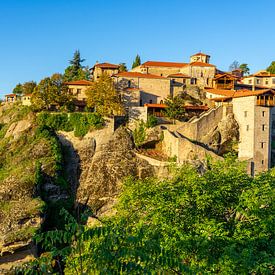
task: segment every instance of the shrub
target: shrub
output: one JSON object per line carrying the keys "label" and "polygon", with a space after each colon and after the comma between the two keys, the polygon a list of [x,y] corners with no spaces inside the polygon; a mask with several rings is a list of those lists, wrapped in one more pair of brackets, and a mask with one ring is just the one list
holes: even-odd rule
{"label": "shrub", "polygon": [[138,124],[136,128],[134,129],[133,134],[134,142],[137,147],[140,147],[145,140],[146,136],[145,124],[143,120],[141,120]]}
{"label": "shrub", "polygon": [[57,114],[52,114],[44,112],[37,115],[37,122],[39,126],[46,126],[55,131],[61,130],[66,131],[74,131],[75,136],[82,137],[88,133],[91,128],[98,129],[102,127],[104,123],[104,119],[99,114],[95,113],[71,113],[69,116],[67,113]]}
{"label": "shrub", "polygon": [[149,128],[155,127],[158,123],[158,121],[156,117],[152,115],[149,115],[146,123],[146,127]]}

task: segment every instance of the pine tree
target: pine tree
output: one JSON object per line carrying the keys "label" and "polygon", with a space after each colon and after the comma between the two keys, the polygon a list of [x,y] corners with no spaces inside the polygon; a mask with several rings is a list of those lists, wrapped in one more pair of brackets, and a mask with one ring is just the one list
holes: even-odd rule
{"label": "pine tree", "polygon": [[136,67],[141,65],[141,59],[139,55],[137,53],[137,55],[132,65],[132,69]]}

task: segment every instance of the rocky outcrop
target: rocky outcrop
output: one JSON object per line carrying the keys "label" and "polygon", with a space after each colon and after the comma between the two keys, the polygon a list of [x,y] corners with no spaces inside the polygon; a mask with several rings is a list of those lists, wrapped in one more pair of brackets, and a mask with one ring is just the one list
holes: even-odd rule
{"label": "rocky outcrop", "polygon": [[[71,163],[79,163],[79,174],[78,179],[74,179],[76,188],[76,201],[79,206],[87,207],[91,209],[95,216],[110,215],[113,211],[113,206],[116,202],[116,198],[120,191],[122,181],[127,177],[132,176],[142,178],[159,174],[165,177],[165,168],[152,165],[146,160],[137,156],[132,136],[130,131],[123,127],[118,128],[114,133],[108,125],[103,129],[99,130],[90,133],[81,139],[75,137],[70,133],[60,133],[63,145],[67,142],[68,149],[75,151],[70,155],[75,155],[75,159]],[[153,135],[152,132],[149,136],[148,142],[159,139],[159,135]],[[68,169],[77,170],[74,164]]]}
{"label": "rocky outcrop", "polygon": [[216,151],[218,155],[222,155],[231,151],[237,150],[236,146],[239,139],[239,126],[232,113],[229,113],[227,116],[220,121],[215,129],[207,135],[206,135],[202,141],[204,143],[210,148]]}

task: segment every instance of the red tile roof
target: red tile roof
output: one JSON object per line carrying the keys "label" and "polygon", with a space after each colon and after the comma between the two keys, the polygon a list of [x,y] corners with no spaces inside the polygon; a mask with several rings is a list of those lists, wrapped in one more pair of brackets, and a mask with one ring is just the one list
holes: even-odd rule
{"label": "red tile roof", "polygon": [[143,78],[160,79],[168,79],[166,78],[161,76],[150,74],[145,74],[137,72],[122,72],[120,73],[112,75],[115,77],[126,77],[139,78]]}
{"label": "red tile roof", "polygon": [[266,93],[270,92],[275,95],[275,90],[271,89],[265,89],[253,91],[249,90],[227,90],[209,89],[211,90],[207,90],[207,92],[220,95],[224,95],[226,97],[217,98],[213,98],[213,100],[219,101],[232,98],[237,98],[241,97],[254,96],[262,95]]}
{"label": "red tile roof", "polygon": [[199,62],[193,62],[188,65],[192,66],[205,67],[216,67],[216,66],[211,64],[198,61]]}
{"label": "red tile roof", "polygon": [[144,63],[143,62],[142,67],[147,67],[148,65],[148,67],[152,66],[159,67],[171,67],[180,68],[185,66],[189,64],[187,63],[171,62],[152,61],[148,61]]}
{"label": "red tile roof", "polygon": [[5,97],[16,97],[18,95],[14,94],[9,94],[5,95]]}
{"label": "red tile roof", "polygon": [[222,74],[216,74],[214,78],[214,80],[224,77],[227,77],[233,79],[238,79],[238,77],[234,75],[228,73],[224,73]]}
{"label": "red tile roof", "polygon": [[149,103],[151,104],[145,104],[143,105],[147,107],[158,108],[167,108],[167,105],[163,104],[155,104]]}
{"label": "red tile roof", "polygon": [[77,80],[75,81],[66,82],[63,84],[70,85],[79,85],[88,86],[93,85],[93,82],[86,80]]}
{"label": "red tile roof", "polygon": [[166,77],[184,78],[191,78],[191,77],[185,74],[181,73],[177,73],[175,74],[171,74]]}
{"label": "red tile roof", "polygon": [[[208,106],[200,105],[184,105],[181,107],[183,107],[187,110],[208,110],[209,108]],[[144,104],[144,106],[154,108],[167,108],[167,105],[165,104]]]}
{"label": "red tile roof", "polygon": [[26,96],[31,97],[33,95],[31,94],[25,94],[22,96]]}
{"label": "red tile roof", "polygon": [[118,69],[119,67],[120,66],[116,64],[106,63],[107,62],[103,63],[95,64],[94,67],[104,68],[108,69],[106,68],[114,69]]}
{"label": "red tile roof", "polygon": [[209,55],[202,53],[197,53],[193,55],[191,56],[209,56]]}

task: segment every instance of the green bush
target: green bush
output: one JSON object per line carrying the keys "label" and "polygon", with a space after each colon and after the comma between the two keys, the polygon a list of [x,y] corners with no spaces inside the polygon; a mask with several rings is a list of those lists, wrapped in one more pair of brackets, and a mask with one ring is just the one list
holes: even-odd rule
{"label": "green bush", "polygon": [[37,115],[37,122],[39,126],[46,126],[56,131],[60,130],[65,131],[74,131],[75,136],[82,137],[87,134],[90,129],[98,129],[102,127],[104,123],[104,119],[100,115],[96,113],[73,113],[69,114],[65,113],[59,114],[53,114],[44,112]]}
{"label": "green bush", "polygon": [[138,124],[136,128],[134,129],[133,134],[134,142],[136,146],[136,147],[140,147],[145,140],[146,136],[145,124],[143,120],[141,120]]}
{"label": "green bush", "polygon": [[153,116],[154,115],[149,115],[146,123],[146,127],[149,128],[155,127],[158,123],[157,117]]}

